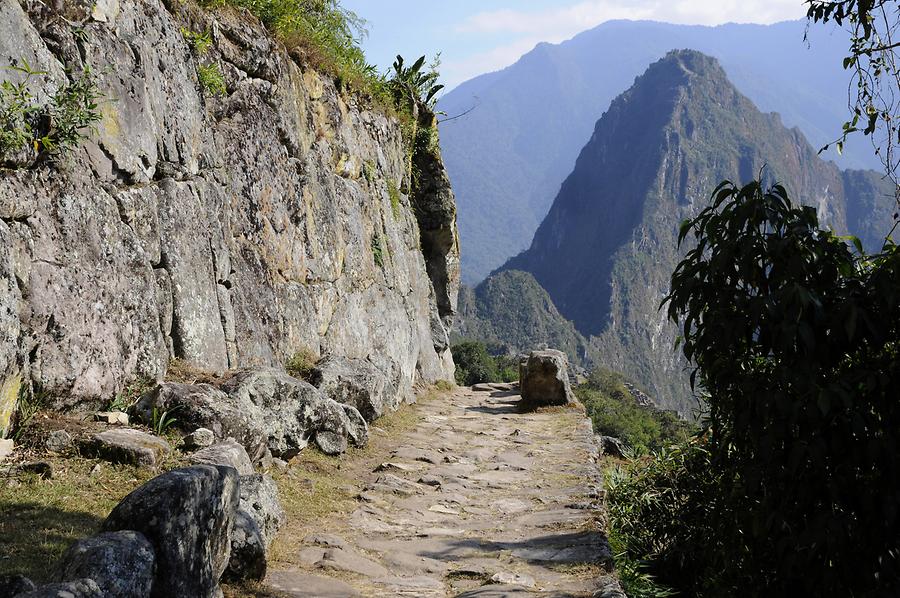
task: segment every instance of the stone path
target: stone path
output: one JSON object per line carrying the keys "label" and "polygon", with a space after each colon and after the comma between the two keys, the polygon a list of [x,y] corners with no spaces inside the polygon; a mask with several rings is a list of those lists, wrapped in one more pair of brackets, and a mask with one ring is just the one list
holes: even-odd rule
{"label": "stone path", "polygon": [[434,597],[575,596],[616,595],[599,589],[611,580],[604,575],[611,558],[599,520],[602,482],[595,462],[596,450],[590,423],[579,409],[565,408],[521,415],[515,408],[520,395],[499,384],[490,390],[460,389],[439,399],[420,404],[422,423],[399,438],[395,449],[363,481],[357,509],[344,521],[335,522],[304,539],[295,570],[271,572],[266,584],[292,597],[385,596]]}

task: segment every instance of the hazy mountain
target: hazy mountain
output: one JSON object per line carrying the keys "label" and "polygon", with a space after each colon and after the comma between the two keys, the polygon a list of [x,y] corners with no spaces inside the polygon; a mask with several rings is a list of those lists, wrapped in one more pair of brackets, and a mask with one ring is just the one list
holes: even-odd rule
{"label": "hazy mountain", "polygon": [[[527,251],[510,260],[503,269],[528,271],[549,294],[562,316],[573,321],[579,332],[588,337],[601,361],[649,387],[665,407],[690,410],[682,361],[673,349],[674,329],[657,309],[668,288],[670,275],[680,257],[676,245],[678,222],[697,213],[708,201],[711,190],[723,179],[746,181],[756,177],[766,164],[766,179],[782,181],[794,199],[816,207],[823,225],[840,231],[855,230],[869,248],[879,246],[880,238],[890,229],[891,199],[875,172],[842,172],[832,163],[821,160],[798,128],[786,129],[778,115],[762,113],[732,85],[716,60],[695,51],[675,51],[650,66],[629,90],[616,99],[598,122]],[[491,313],[518,313],[517,301],[527,293],[507,288],[503,295],[513,304],[504,308],[492,307]],[[493,285],[496,273],[476,288],[476,295]]]}
{"label": "hazy mountain", "polygon": [[[788,126],[798,126],[816,149],[836,137],[846,116],[847,75],[840,66],[847,45],[839,29],[833,34],[826,28],[812,28],[808,45],[804,40],[806,21],[787,22],[768,26],[731,24],[716,27],[684,26],[652,22],[610,21],[559,45],[541,44],[504,71],[483,75],[459,86],[442,99],[439,106],[450,118],[476,106],[467,116],[445,122],[440,129],[443,153],[458,200],[464,282],[476,283],[511,256],[526,248],[599,117],[606,111],[612,99],[624,91],[652,63],[673,49],[692,48],[717,57],[733,83],[763,111],[778,111]],[[844,168],[878,168],[866,139],[850,142],[838,162]]]}
{"label": "hazy mountain", "polygon": [[477,339],[513,355],[538,348],[549,347],[564,351],[570,358],[580,365],[587,367],[593,364],[594,360],[590,352],[588,341],[575,328],[573,323],[560,314],[549,295],[530,273],[512,270],[499,272],[487,279],[475,289],[464,286],[460,289],[457,319],[453,327],[453,336],[458,339]]}

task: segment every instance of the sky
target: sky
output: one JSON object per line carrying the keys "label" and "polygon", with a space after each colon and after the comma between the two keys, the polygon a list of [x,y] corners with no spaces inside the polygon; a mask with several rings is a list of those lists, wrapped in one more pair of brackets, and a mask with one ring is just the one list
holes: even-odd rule
{"label": "sky", "polygon": [[449,89],[477,75],[501,69],[511,64],[541,41],[557,43],[611,19],[654,20],[681,24],[716,25],[728,22],[765,24],[806,17],[804,0],[455,0],[342,0],[342,5],[367,21],[368,34],[362,44],[370,61],[382,70],[389,69],[397,53],[409,60],[441,52],[441,80]]}

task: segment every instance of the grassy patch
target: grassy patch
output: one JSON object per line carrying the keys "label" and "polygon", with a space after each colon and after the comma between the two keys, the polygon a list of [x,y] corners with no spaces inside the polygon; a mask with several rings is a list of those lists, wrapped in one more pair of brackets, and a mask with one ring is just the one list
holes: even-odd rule
{"label": "grassy patch", "polygon": [[165,381],[188,384],[205,384],[218,385],[225,381],[229,376],[228,374],[222,375],[200,368],[183,359],[175,358],[169,362],[165,378]]}
{"label": "grassy patch", "polygon": [[124,496],[162,471],[186,465],[181,456],[174,453],[162,463],[160,472],[77,457],[52,457],[43,459],[53,467],[53,478],[45,480],[36,475],[30,474],[0,479],[0,575],[20,573],[36,581],[45,581],[49,573],[47,564],[55,562],[72,541],[97,533],[104,519]]}
{"label": "grassy patch", "polygon": [[399,219],[401,215],[401,201],[399,188],[393,180],[388,180],[387,185],[389,197],[394,218]]}
{"label": "grassy patch", "polygon": [[217,96],[223,96],[227,94],[227,89],[224,77],[218,65],[214,63],[202,65],[197,66],[198,79],[205,92]]}
{"label": "grassy patch", "polygon": [[285,368],[288,374],[296,378],[309,381],[320,358],[315,352],[308,348],[300,348],[291,356],[285,364]]}

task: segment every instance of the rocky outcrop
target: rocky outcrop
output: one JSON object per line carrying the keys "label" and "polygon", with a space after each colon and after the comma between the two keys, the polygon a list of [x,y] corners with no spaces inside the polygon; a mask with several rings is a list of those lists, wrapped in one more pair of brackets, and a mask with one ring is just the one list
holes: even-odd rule
{"label": "rocky outcrop", "polygon": [[220,594],[219,581],[229,561],[232,528],[239,500],[239,478],[236,470],[230,467],[202,465],[170,471],[155,478],[131,493],[116,506],[102,525],[105,531],[132,530],[140,532],[151,542],[156,555],[156,573],[150,597],[183,596],[211,598]]}
{"label": "rocky outcrop", "polygon": [[[398,399],[411,399],[413,383],[453,379],[446,327],[454,307],[458,275],[455,206],[439,156],[430,156],[419,167],[424,175],[414,201],[400,193],[398,209],[392,209],[392,192],[408,174],[400,124],[357,98],[340,93],[332,82],[290,56],[252,16],[236,11],[200,10],[194,3],[120,0],[92,13],[90,3],[65,2],[65,19],[43,3],[0,0],[0,26],[13,33],[0,35],[0,63],[23,59],[49,75],[34,81],[36,94],[45,96],[66,81],[66,68],[77,73],[89,65],[98,76],[102,119],[88,141],[61,158],[0,175],[0,345],[0,436],[6,430],[19,391],[38,386],[62,408],[106,401],[138,376],[161,381],[173,356],[213,372],[246,367],[279,366],[298,350],[369,361],[388,379]],[[219,97],[198,83],[200,61],[222,71],[228,93]],[[200,58],[184,38],[182,30],[210,32],[212,48]],[[0,69],[0,79],[19,80],[16,72]]]}
{"label": "rocky outcrop", "polygon": [[349,442],[360,447],[367,441],[368,433],[366,422],[353,406],[338,403],[310,384],[275,368],[264,368],[236,372],[218,388],[205,384],[192,385],[173,383],[163,383],[144,395],[132,409],[143,421],[151,421],[153,412],[176,414],[174,426],[187,434],[199,427],[209,428],[217,439],[232,438],[245,448],[252,462],[259,462],[267,453],[282,458],[289,458],[305,448],[312,441],[327,454],[337,454],[346,450]]}
{"label": "rocky outcrop", "polygon": [[550,349],[530,352],[529,358],[520,364],[520,375],[519,382],[522,398],[520,402],[520,407],[526,409],[534,409],[543,407],[567,405],[576,401],[570,385],[568,366],[568,360],[565,354],[560,351]]}

